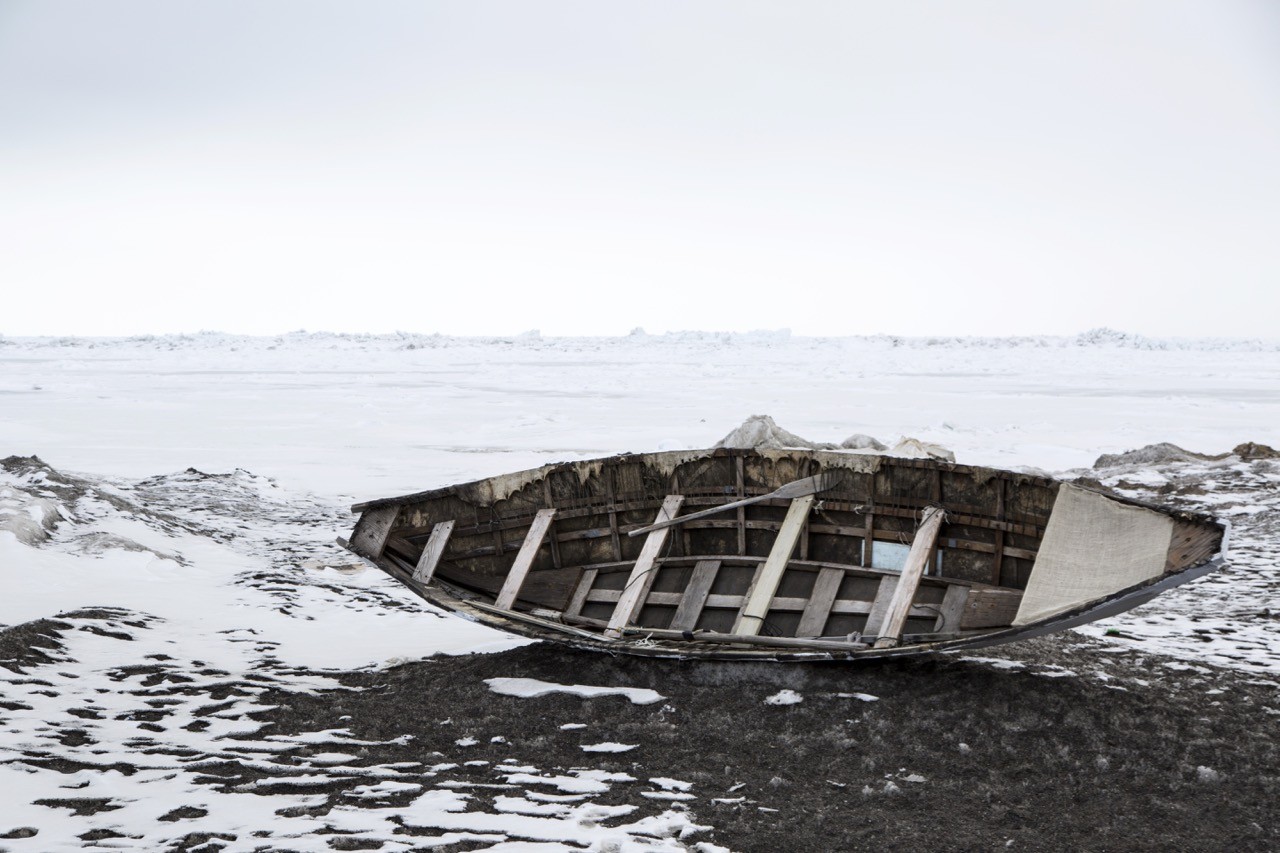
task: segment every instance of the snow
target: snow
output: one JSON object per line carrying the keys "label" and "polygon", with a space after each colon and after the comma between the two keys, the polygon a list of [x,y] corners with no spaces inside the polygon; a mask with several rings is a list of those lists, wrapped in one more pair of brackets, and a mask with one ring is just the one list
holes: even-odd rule
{"label": "snow", "polygon": [[634,704],[643,705],[652,704],[667,698],[650,689],[560,684],[533,679],[512,677],[510,678],[493,678],[484,680],[491,691],[504,695],[526,698],[531,698],[556,693],[566,693],[584,698],[618,695],[625,697]]}
{"label": "snow", "polygon": [[[711,843],[680,840],[700,827],[688,782],[654,775],[647,791],[630,775],[597,768],[541,768],[527,756],[492,766],[466,760],[500,735],[457,720],[456,748],[416,766],[363,764],[360,740],[343,728],[279,736],[254,719],[271,691],[343,691],[342,670],[388,667],[434,655],[502,651],[525,641],[434,610],[333,543],[350,530],[349,503],[569,460],[623,452],[709,447],[755,414],[754,429],[768,440],[958,458],[962,462],[1090,477],[1133,497],[1166,499],[1232,519],[1232,565],[1131,612],[1078,630],[1117,649],[1136,649],[1165,665],[1234,667],[1272,679],[1280,670],[1280,565],[1280,462],[1223,455],[1242,442],[1280,445],[1280,346],[1273,342],[1160,340],[1099,330],[1068,338],[804,338],[775,334],[637,334],[622,338],[487,338],[302,334],[257,338],[213,334],[113,339],[0,339],[0,455],[37,455],[48,464],[9,461],[0,475],[0,626],[60,615],[63,648],[42,664],[0,660],[0,834],[32,826],[38,835],[2,841],[8,851],[79,850],[88,831],[118,831],[128,837],[98,842],[133,849],[168,849],[193,832],[234,834],[226,849],[330,850],[326,826],[385,852],[452,844],[502,849],[717,850]],[[493,693],[526,699],[560,692],[596,702],[658,703],[665,697],[652,689],[544,682],[512,676],[487,681]],[[202,780],[209,768],[227,760],[258,769],[265,778],[221,790]],[[347,806],[309,817],[316,780],[341,781]],[[87,815],[36,802],[104,798],[114,808]],[[606,729],[583,749],[584,763],[617,761]],[[1017,661],[969,656],[972,665],[1031,671]],[[157,819],[178,807],[203,813],[172,822]],[[801,694],[783,689],[765,702],[798,703]],[[1040,677],[1069,677],[1071,670],[1039,667]],[[1217,781],[1219,771],[1197,767],[1200,782]],[[44,765],[53,760],[75,763],[65,774]],[[405,837],[400,823],[431,833]],[[871,793],[899,791],[891,779]],[[872,703],[869,693],[838,696]]]}
{"label": "snow", "polygon": [[803,696],[795,691],[788,689],[784,689],[776,693],[765,698],[763,703],[771,705],[788,705],[797,704],[803,701]]}

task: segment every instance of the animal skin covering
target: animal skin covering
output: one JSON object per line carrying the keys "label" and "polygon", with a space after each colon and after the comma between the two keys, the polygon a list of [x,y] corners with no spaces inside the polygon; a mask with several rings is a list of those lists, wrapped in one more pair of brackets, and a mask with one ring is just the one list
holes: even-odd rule
{"label": "animal skin covering", "polygon": [[1023,625],[1065,612],[1160,576],[1164,573],[1173,529],[1173,519],[1157,512],[1117,502],[1093,492],[1063,483],[1060,489],[1014,624]]}

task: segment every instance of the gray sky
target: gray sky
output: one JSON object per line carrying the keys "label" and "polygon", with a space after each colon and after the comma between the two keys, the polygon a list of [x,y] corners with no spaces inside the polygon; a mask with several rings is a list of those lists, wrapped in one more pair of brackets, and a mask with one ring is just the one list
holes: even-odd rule
{"label": "gray sky", "polygon": [[1280,335],[1280,4],[1266,0],[1051,2],[350,2],[0,2],[0,334],[119,334],[209,329],[257,333],[306,330],[580,334],[791,327],[796,334],[1067,334],[1103,325],[1151,335]]}

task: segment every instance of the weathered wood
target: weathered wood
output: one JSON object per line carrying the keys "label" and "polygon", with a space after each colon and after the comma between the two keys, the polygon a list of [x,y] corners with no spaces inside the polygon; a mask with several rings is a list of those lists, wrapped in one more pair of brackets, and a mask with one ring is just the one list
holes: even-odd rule
{"label": "weathered wood", "polygon": [[[551,551],[553,566],[558,569],[563,567],[559,546],[556,534],[556,525],[554,521],[549,529],[548,540]],[[544,496],[544,501],[547,507],[554,507],[553,493],[551,487],[551,478],[548,476],[543,478]]]}
{"label": "weathered wood", "polygon": [[736,621],[733,633],[747,635],[759,634],[764,624],[769,604],[777,590],[814,501],[814,495],[810,494],[793,499],[780,531],[765,562],[757,572],[742,610]]}
{"label": "weathered wood", "polygon": [[959,632],[962,620],[965,604],[969,594],[969,587],[958,584],[947,586],[934,629],[938,633]]}
{"label": "weathered wood", "polygon": [[423,584],[430,583],[442,556],[456,521],[450,519],[436,524],[428,541],[415,567],[413,579]]}
{"label": "weathered wood", "polygon": [[587,569],[583,573],[579,582],[564,612],[564,616],[578,616],[586,602],[599,573],[597,569]]}
{"label": "weathered wood", "polygon": [[945,515],[939,507],[926,508],[915,535],[892,599],[874,645],[877,649],[893,647],[899,643],[908,616],[912,601],[918,588]]}
{"label": "weathered wood", "polygon": [[899,581],[899,578],[896,573],[882,578],[876,595],[868,612],[868,617],[862,632],[863,637],[873,640],[879,637],[881,627]]}
{"label": "weathered wood", "polygon": [[542,509],[537,512],[514,562],[494,602],[495,606],[503,610],[511,609],[517,599],[519,591],[529,571],[551,523],[556,513],[556,509]]}
{"label": "weathered wood", "polygon": [[660,524],[656,523],[627,533],[632,537],[658,529],[663,526],[674,526],[688,521],[721,513],[729,510],[772,499],[798,499],[804,497],[811,497],[827,488],[829,477],[823,473],[788,483],[769,493],[712,507],[677,518],[668,519]]}
{"label": "weathered wood", "polygon": [[[715,560],[705,560],[697,562],[689,581],[680,597],[680,603],[669,627],[673,630],[689,630],[695,627],[720,567],[720,562]],[[653,599],[653,593],[650,593],[649,600]]]}
{"label": "weathered wood", "polygon": [[961,630],[1009,626],[1017,614],[1023,593],[1019,590],[987,588],[973,588],[967,598],[960,625]]}
{"label": "weathered wood", "polygon": [[381,557],[387,538],[400,510],[399,506],[389,505],[374,508],[364,513],[358,521],[350,543],[351,550],[360,555],[376,561]]}
{"label": "weathered wood", "polygon": [[[633,622],[643,604],[657,574],[656,564],[670,528],[663,526],[649,534],[610,619],[605,635],[615,639],[621,637],[623,628]],[[674,518],[684,500],[683,495],[669,495],[664,500],[656,520],[660,524]]]}
{"label": "weathered wood", "polygon": [[862,552],[862,563],[863,567],[869,568],[873,566],[873,554],[875,530],[875,513],[873,508],[867,511],[864,527],[863,545]]}
{"label": "weathered wood", "polygon": [[816,637],[821,636],[842,582],[845,576],[842,570],[831,568],[824,568],[819,571],[813,590],[808,600],[796,632],[797,637]]}

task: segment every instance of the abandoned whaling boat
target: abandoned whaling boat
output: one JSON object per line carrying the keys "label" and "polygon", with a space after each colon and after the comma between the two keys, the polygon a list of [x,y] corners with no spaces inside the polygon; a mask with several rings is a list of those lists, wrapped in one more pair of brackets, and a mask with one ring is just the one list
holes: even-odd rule
{"label": "abandoned whaling boat", "polygon": [[1122,612],[1216,568],[1223,561],[1224,527],[1206,516],[1148,506],[1048,478],[933,460],[827,450],[723,449],[631,455],[561,464],[354,506],[360,516],[347,547],[376,564],[426,600],[462,616],[524,635],[596,650],[651,656],[728,659],[858,659],[991,645],[1059,630]]}

